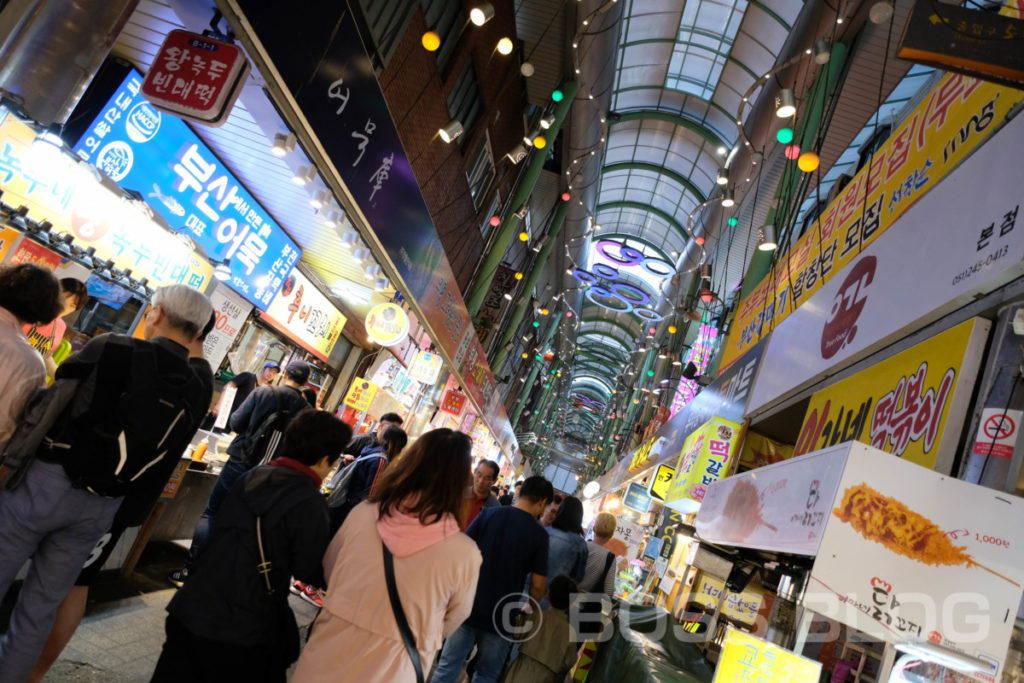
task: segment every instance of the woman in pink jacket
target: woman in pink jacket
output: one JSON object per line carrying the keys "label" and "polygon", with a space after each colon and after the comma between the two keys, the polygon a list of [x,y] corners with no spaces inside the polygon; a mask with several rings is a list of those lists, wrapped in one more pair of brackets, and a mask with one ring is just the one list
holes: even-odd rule
{"label": "woman in pink jacket", "polygon": [[459,530],[457,518],[462,506],[464,492],[471,482],[471,442],[465,434],[444,428],[425,433],[387,467],[372,498],[354,508],[331,543],[323,560],[328,587],[325,603],[299,660],[292,680],[296,683],[346,681],[400,683],[416,681],[416,676],[393,612],[386,584],[382,544],[392,553],[398,596],[415,642],[423,673],[428,673],[444,639],[468,617],[472,607],[482,558],[476,544]]}

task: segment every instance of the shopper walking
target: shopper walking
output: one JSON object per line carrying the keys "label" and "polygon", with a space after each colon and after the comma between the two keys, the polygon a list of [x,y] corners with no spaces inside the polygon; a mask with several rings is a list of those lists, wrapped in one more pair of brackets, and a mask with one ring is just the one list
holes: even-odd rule
{"label": "shopper walking", "polygon": [[43,360],[24,335],[22,329],[24,325],[46,325],[58,316],[61,310],[59,282],[50,271],[32,263],[0,268],[0,453],[13,433],[25,404],[34,392],[45,384],[46,372]]}
{"label": "shopper walking", "polygon": [[0,642],[0,681],[23,681],[33,667],[53,624],[55,612],[99,538],[108,530],[120,504],[166,481],[206,411],[203,383],[188,362],[188,347],[209,319],[213,309],[205,296],[189,287],[175,285],[157,290],[146,318],[145,340],[110,333],[96,338],[59,366],[56,381],[79,380],[74,396],[36,454],[36,459],[6,481],[14,489],[0,490],[0,594],[5,593],[25,560],[33,559],[12,615],[9,630]]}
{"label": "shopper walking", "polygon": [[[297,683],[356,681],[360,683],[408,683],[417,680],[415,665],[401,633],[396,613],[403,613],[421,672],[428,672],[444,638],[450,636],[471,611],[482,556],[471,539],[459,531],[458,519],[463,503],[463,493],[470,480],[471,443],[467,435],[444,428],[423,434],[388,467],[371,499],[355,508],[333,540],[323,560],[329,588],[323,607],[291,680]],[[393,579],[398,599],[389,598],[386,562],[393,562]]]}
{"label": "shopper walking", "polygon": [[339,489],[335,490],[329,498],[332,536],[336,533],[348,515],[357,505],[373,495],[386,467],[396,459],[409,441],[405,432],[400,426],[390,425],[383,434],[379,442],[375,441],[364,449],[362,455],[346,469]]}
{"label": "shopper walking", "polygon": [[565,576],[558,576],[551,580],[546,600],[551,606],[541,612],[532,612],[524,616],[524,627],[529,629],[517,656],[503,679],[503,683],[558,683],[563,680],[576,661],[579,647],[569,621],[568,612],[571,599],[577,590],[576,584]]}
{"label": "shopper walking", "polygon": [[30,324],[26,323],[23,327],[23,331],[30,342],[43,358],[46,365],[47,377],[52,378],[55,373],[57,365],[53,358],[53,353],[62,342],[67,328],[67,324],[64,318],[82,309],[88,301],[89,295],[85,284],[74,278],[63,278],[59,280],[61,293],[60,298],[62,308],[58,316],[47,324]]}
{"label": "shopper walking", "polygon": [[288,666],[299,656],[299,636],[294,615],[288,604],[288,588],[291,575],[313,584],[323,584],[321,560],[329,541],[327,510],[318,488],[351,437],[351,428],[327,412],[310,410],[299,415],[287,426],[281,456],[244,474],[234,483],[217,515],[207,544],[199,551],[188,580],[167,606],[166,640],[152,680],[159,683],[242,681],[284,682]]}
{"label": "shopper walking", "polygon": [[597,515],[593,526],[594,540],[587,543],[587,553],[586,566],[580,588],[586,594],[579,598],[578,611],[580,615],[577,630],[582,637],[594,637],[602,631],[602,615],[606,602],[614,596],[614,582],[617,571],[617,555],[607,548],[614,535],[617,525],[616,517],[608,512],[602,512]]}
{"label": "shopper walking", "polygon": [[587,561],[588,551],[587,545],[582,535],[583,507],[582,502],[577,498],[570,496],[562,500],[551,526],[546,528],[549,538],[547,577],[552,578],[559,576],[567,576],[577,584],[583,580]]}
{"label": "shopper walking", "polygon": [[[89,587],[97,578],[121,537],[128,528],[141,525],[147,518],[151,509],[165,488],[165,482],[154,481],[151,488],[123,501],[116,514],[112,526],[97,542],[80,571],[72,587],[58,608],[53,626],[42,652],[25,683],[37,683],[41,681],[73,636],[84,615],[87,604]],[[203,390],[207,406],[212,396],[213,382],[211,369],[203,354],[203,342],[216,323],[216,315],[212,315],[207,325],[189,347],[189,363],[203,384]]]}
{"label": "shopper walking", "polygon": [[541,516],[539,521],[544,528],[549,528],[553,522],[563,499],[561,495],[556,493],[545,509]]}
{"label": "shopper walking", "polygon": [[229,425],[236,435],[227,448],[229,458],[222,468],[201,518],[195,529],[192,542],[184,567],[169,574],[167,579],[179,588],[187,578],[191,565],[209,534],[213,520],[231,487],[240,476],[258,464],[268,454],[267,450],[285,430],[290,420],[310,407],[300,392],[310,373],[310,366],[302,360],[293,360],[287,365],[282,386],[262,386],[256,389],[230,418]]}
{"label": "shopper walking", "polygon": [[371,433],[356,436],[344,450],[342,466],[349,463],[362,456],[366,450],[370,448],[379,449],[384,433],[392,426],[401,427],[403,423],[402,417],[396,413],[391,412],[383,414],[380,418],[377,429]]}
{"label": "shopper walking", "polygon": [[491,508],[500,506],[498,499],[490,489],[497,479],[500,469],[496,462],[489,460],[482,460],[476,467],[473,473],[473,480],[472,484],[465,493],[466,505],[464,524],[467,528],[484,508]]}
{"label": "shopper walking", "polygon": [[513,607],[523,604],[527,597],[522,592],[528,581],[528,595],[537,604],[545,593],[548,558],[548,536],[536,521],[553,495],[552,484],[541,476],[532,476],[524,481],[519,498],[514,505],[483,510],[466,532],[475,541],[483,557],[478,584],[470,616],[445,642],[432,683],[454,683],[460,674],[466,659],[475,645],[478,652],[472,683],[492,683],[500,677],[514,637],[512,623],[507,623]]}

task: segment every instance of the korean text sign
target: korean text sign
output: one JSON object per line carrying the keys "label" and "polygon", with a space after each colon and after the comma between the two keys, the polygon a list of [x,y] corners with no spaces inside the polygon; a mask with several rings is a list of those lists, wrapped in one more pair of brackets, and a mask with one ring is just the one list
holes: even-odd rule
{"label": "korean text sign", "polygon": [[[685,442],[676,467],[676,475],[665,497],[666,503],[676,507],[681,504],[690,507],[696,507],[693,503],[700,504],[704,499],[708,486],[725,476],[736,453],[740,437],[740,424],[714,417],[692,433]],[[692,512],[696,510],[679,508],[685,512]]]}
{"label": "korean text sign", "polygon": [[748,415],[905,335],[909,332],[1018,277],[1024,267],[1024,229],[1018,226],[1024,186],[1017,156],[1010,151],[1024,147],[1024,121],[1019,116],[1006,123],[988,142],[943,180],[943,186],[925,196],[900,218],[899,224],[863,250],[861,254],[812,296],[811,301],[790,314],[770,335],[765,357],[748,401]]}
{"label": "korean text sign", "polygon": [[870,638],[891,642],[928,641],[986,663],[988,670],[972,674],[976,680],[999,681],[1021,596],[1024,579],[1024,529],[1019,521],[1024,513],[1024,499],[941,475],[860,443],[849,444],[850,451],[836,495],[829,506],[827,525],[804,593],[803,607],[868,634]]}
{"label": "korean text sign", "polygon": [[339,337],[347,319],[299,270],[295,268],[265,312],[260,315],[271,322],[285,334],[322,360],[326,361]]}
{"label": "korean text sign", "polygon": [[972,319],[814,394],[809,404],[795,452],[799,455],[850,440],[860,441],[927,468],[948,472],[953,459],[990,324],[987,320]]}
{"label": "korean text sign", "polygon": [[300,249],[194,132],[180,119],[157,111],[140,95],[141,75],[132,70],[74,147],[80,157],[98,167],[123,188],[138,191],[171,227],[189,236],[202,246],[213,261],[227,263],[230,270],[229,285],[263,311],[270,304],[301,255]]}
{"label": "korean text sign", "polygon": [[348,406],[359,412],[367,412],[374,397],[378,390],[377,385],[367,380],[357,377],[353,381],[344,399],[344,405]]}
{"label": "korean text sign", "polygon": [[83,248],[93,248],[96,257],[110,260],[120,269],[130,268],[135,279],[147,278],[151,287],[175,284],[185,284],[201,291],[209,287],[214,268],[182,238],[166,230],[136,208],[123,200],[121,194],[104,188],[92,174],[83,169],[68,155],[49,155],[32,144],[37,134],[32,128],[0,110],[0,187],[8,204],[27,206],[31,219],[50,221],[53,231],[72,234],[77,245]]}
{"label": "korean text sign", "polygon": [[774,680],[790,683],[817,683],[821,673],[821,663],[805,658],[772,643],[737,629],[728,627],[712,683],[723,683],[737,681],[751,681]]}
{"label": "korean text sign", "polygon": [[178,29],[168,33],[142,85],[142,93],[156,108],[208,124],[219,125],[225,121],[242,83],[249,73],[249,65],[242,51],[238,46],[201,35]]}
{"label": "korean text sign", "polygon": [[980,81],[960,74],[947,74],[931,91],[820,216],[820,232],[816,223],[797,241],[781,263],[740,303],[728,340],[722,352],[722,367],[726,367],[803,303],[888,228],[961,161],[990,136],[1009,110],[1024,97],[1024,92]]}

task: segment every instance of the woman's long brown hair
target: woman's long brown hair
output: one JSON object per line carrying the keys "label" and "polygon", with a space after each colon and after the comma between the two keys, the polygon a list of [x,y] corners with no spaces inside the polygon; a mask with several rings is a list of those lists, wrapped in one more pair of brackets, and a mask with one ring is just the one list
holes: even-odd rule
{"label": "woman's long brown hair", "polygon": [[417,515],[423,525],[435,523],[449,513],[459,520],[467,487],[471,485],[471,441],[466,434],[448,429],[436,429],[422,435],[387,467],[370,501],[379,503],[381,516],[389,515],[412,496],[420,494],[414,505],[401,507],[401,512]]}

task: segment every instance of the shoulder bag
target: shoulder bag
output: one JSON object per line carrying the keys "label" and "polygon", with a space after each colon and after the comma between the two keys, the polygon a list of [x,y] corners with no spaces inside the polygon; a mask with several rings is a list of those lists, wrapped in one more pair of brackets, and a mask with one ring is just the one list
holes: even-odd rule
{"label": "shoulder bag", "polygon": [[424,676],[418,651],[416,647],[415,638],[409,626],[398,594],[394,570],[392,554],[382,540],[383,559],[389,599],[404,645],[414,667],[417,683],[424,683]]}

